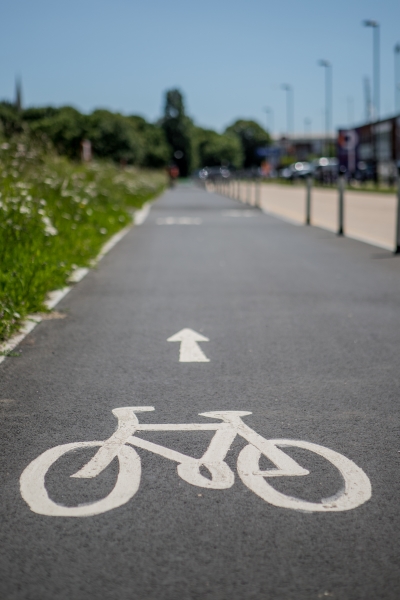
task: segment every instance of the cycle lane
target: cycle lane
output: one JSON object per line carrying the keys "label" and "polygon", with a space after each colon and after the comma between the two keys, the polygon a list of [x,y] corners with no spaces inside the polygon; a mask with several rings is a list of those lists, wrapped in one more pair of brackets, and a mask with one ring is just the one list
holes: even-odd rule
{"label": "cycle lane", "polygon": [[[397,548],[393,522],[398,511],[393,500],[397,493],[395,419],[397,386],[395,349],[398,342],[398,264],[371,258],[374,249],[317,231],[307,232],[254,212],[254,216],[229,216],[226,211],[243,210],[232,201],[182,187],[157,202],[142,229],[133,231],[61,305],[69,318],[41,324],[23,347],[22,359],[7,360],[2,371],[2,398],[16,401],[3,404],[3,451],[6,480],[3,497],[3,586],[9,597],[196,598],[319,597],[320,593],[341,597],[395,597]],[[366,471],[372,483],[373,499],[358,509],[334,515],[304,514],[268,505],[237,481],[229,490],[203,490],[178,478],[175,464],[141,450],[142,479],[138,493],[123,508],[86,519],[58,519],[32,514],[18,495],[17,481],[24,467],[44,450],[60,444],[88,440],[104,440],[114,432],[116,422],[110,411],[115,407],[152,404],[156,412],[139,417],[149,423],[205,422],[197,413],[213,410],[246,410],[253,413],[245,422],[266,438],[291,438],[317,443],[342,453]],[[68,478],[87,458],[83,455],[70,458],[48,475],[46,486],[59,503],[89,502],[109,492],[116,474],[115,465],[95,481],[79,481]],[[342,482],[334,468],[300,450],[290,454],[312,472],[311,476],[272,482],[282,492],[316,501],[338,492]],[[145,438],[199,458],[212,437],[204,432],[156,432]],[[187,326],[211,340],[199,344],[211,362],[195,364],[178,362],[178,347],[166,340]],[[244,445],[236,439],[226,461],[236,474],[236,455]]]}

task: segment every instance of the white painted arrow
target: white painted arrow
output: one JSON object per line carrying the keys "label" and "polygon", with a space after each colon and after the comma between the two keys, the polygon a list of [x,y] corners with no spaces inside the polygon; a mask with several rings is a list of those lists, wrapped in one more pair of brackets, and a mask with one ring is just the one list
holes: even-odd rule
{"label": "white painted arrow", "polygon": [[180,351],[179,362],[210,362],[196,342],[207,342],[210,340],[193,330],[188,328],[185,328],[166,340],[169,342],[181,342]]}

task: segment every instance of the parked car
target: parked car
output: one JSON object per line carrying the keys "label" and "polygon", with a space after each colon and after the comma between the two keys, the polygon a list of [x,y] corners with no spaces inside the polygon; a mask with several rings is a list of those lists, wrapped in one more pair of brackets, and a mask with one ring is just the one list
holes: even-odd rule
{"label": "parked car", "polygon": [[196,176],[203,180],[212,179],[224,178],[225,179],[229,178],[231,174],[229,168],[225,166],[215,166],[213,167],[205,167],[197,172],[195,175]]}
{"label": "parked car", "polygon": [[333,183],[337,180],[338,174],[338,159],[331,157],[322,157],[312,162],[313,175],[316,181],[328,184]]}
{"label": "parked car", "polygon": [[285,168],[281,171],[280,176],[284,179],[292,181],[304,178],[312,174],[312,165],[308,162],[300,162],[300,161],[290,165],[289,167]]}

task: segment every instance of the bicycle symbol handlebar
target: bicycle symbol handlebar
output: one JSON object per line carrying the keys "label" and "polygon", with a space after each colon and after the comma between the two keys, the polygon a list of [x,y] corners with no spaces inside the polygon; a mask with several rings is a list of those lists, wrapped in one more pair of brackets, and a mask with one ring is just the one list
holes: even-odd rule
{"label": "bicycle symbol handlebar", "polygon": [[[366,474],[353,462],[341,454],[322,446],[305,441],[284,439],[265,439],[244,423],[242,417],[253,414],[247,411],[216,411],[200,413],[203,417],[221,420],[212,423],[164,424],[140,424],[136,413],[154,411],[153,406],[115,408],[112,412],[119,422],[116,431],[110,438],[104,441],[78,442],[61,445],[47,450],[27,466],[20,478],[20,493],[33,512],[47,516],[84,517],[100,514],[124,505],[135,495],[139,488],[141,475],[141,460],[134,447],[142,448],[177,463],[177,474],[186,482],[195,486],[220,490],[230,488],[234,483],[234,473],[224,460],[236,436],[240,436],[248,442],[238,455],[237,470],[239,477],[246,486],[266,502],[277,507],[312,512],[335,512],[353,509],[365,503],[371,496],[371,484]],[[71,477],[76,478],[94,478],[107,468],[116,457],[119,462],[119,473],[113,490],[102,500],[79,506],[63,506],[51,500],[45,486],[46,473],[57,460],[71,451],[96,447],[100,448],[89,462]],[[324,458],[337,468],[343,478],[344,486],[335,496],[315,503],[289,496],[278,491],[265,480],[271,477],[307,476],[308,472],[280,448],[296,447],[308,450]],[[201,458],[197,459],[137,436],[136,433],[147,431],[216,431],[207,449]],[[274,464],[275,468],[260,471],[259,463],[262,455]],[[201,472],[202,467],[207,469],[210,477],[204,476]]]}

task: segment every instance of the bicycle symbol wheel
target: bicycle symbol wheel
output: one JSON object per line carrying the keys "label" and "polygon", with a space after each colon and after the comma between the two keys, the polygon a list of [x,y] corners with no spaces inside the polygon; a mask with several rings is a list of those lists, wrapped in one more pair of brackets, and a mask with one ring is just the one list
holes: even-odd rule
{"label": "bicycle symbol wheel", "polygon": [[[323,457],[338,469],[344,481],[344,487],[335,496],[325,499],[318,503],[312,502],[289,496],[278,491],[266,481],[266,477],[283,476],[290,476],[290,473],[280,473],[279,469],[264,471],[260,471],[259,464],[262,452],[250,443],[240,452],[237,463],[238,473],[244,484],[256,494],[270,504],[279,507],[312,512],[335,512],[353,509],[365,503],[371,496],[371,485],[368,477],[355,463],[344,456],[328,448],[309,442],[285,439],[268,440],[277,447],[294,447],[306,449]],[[309,471],[306,471],[300,475],[307,475]]]}
{"label": "bicycle symbol wheel", "polygon": [[45,486],[45,477],[47,472],[54,463],[65,454],[74,450],[103,446],[104,442],[95,441],[91,442],[81,442],[65,444],[49,449],[29,464],[22,474],[20,480],[21,495],[34,513],[50,516],[67,517],[84,517],[97,515],[121,506],[128,502],[138,491],[141,477],[141,460],[135,449],[127,445],[123,445],[120,449],[117,456],[119,463],[119,471],[116,483],[113,489],[105,498],[92,503],[74,507],[60,505],[51,500]]}

